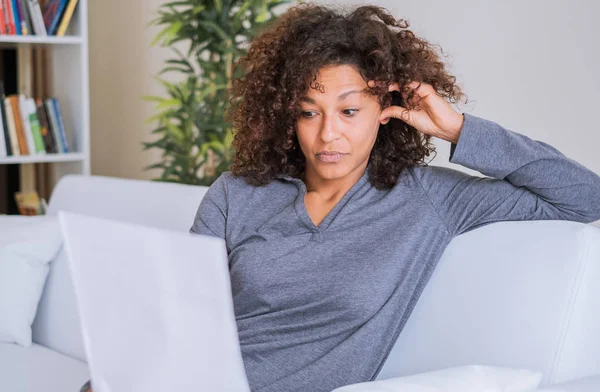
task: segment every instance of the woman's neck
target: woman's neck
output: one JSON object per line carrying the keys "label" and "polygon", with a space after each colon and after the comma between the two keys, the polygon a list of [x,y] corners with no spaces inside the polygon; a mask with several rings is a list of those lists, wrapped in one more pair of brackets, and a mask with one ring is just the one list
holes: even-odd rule
{"label": "woman's neck", "polygon": [[327,201],[339,200],[356,184],[366,171],[368,162],[368,161],[359,166],[342,178],[330,179],[324,179],[313,169],[307,167],[302,179],[306,185],[307,193],[315,193],[319,195],[322,200]]}

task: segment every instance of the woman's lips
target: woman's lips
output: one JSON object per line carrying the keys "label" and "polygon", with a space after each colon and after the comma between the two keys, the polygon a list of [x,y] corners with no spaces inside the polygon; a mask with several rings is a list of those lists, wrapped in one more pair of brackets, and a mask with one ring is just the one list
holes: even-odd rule
{"label": "woman's lips", "polygon": [[323,162],[332,163],[340,161],[346,154],[339,152],[323,152],[316,154],[317,159]]}

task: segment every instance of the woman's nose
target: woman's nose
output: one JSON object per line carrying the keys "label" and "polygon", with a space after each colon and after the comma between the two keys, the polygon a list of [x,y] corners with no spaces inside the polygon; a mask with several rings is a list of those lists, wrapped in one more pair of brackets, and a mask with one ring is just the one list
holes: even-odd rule
{"label": "woman's nose", "polygon": [[324,143],[328,143],[335,140],[340,137],[341,133],[338,126],[333,119],[329,118],[325,118],[322,124],[320,133],[320,137]]}

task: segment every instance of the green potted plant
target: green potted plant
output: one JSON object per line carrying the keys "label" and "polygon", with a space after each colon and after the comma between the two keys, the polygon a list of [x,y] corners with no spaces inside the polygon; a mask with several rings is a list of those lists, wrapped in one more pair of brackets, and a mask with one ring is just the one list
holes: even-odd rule
{"label": "green potted plant", "polygon": [[[167,60],[165,66],[156,78],[166,89],[166,96],[146,96],[146,100],[156,103],[156,114],[148,119],[148,123],[157,123],[156,128],[152,130],[155,140],[143,143],[144,150],[153,149],[163,150],[160,162],[147,166],[145,170],[160,169],[162,175],[154,180],[200,185],[210,185],[223,172],[229,170],[233,158],[232,139],[232,125],[224,117],[229,106],[231,81],[244,71],[233,65],[239,58],[247,53],[246,46],[262,25],[276,18],[274,8],[290,0],[185,0],[162,4],[157,11],[158,17],[149,24],[163,27],[151,44],[171,48],[175,57]],[[173,44],[181,43],[188,46],[187,54],[176,48]],[[163,79],[165,73],[174,73],[175,82]]]}

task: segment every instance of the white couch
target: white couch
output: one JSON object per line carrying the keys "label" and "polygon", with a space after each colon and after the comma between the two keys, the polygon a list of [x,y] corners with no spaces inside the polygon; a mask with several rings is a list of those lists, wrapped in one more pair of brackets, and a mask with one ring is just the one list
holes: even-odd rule
{"label": "white couch", "polygon": [[[517,367],[543,372],[543,386],[583,378],[572,382],[571,389],[551,390],[600,391],[600,229],[579,223],[560,221],[497,222],[458,236],[450,243],[380,374],[380,379],[468,364]],[[76,392],[88,377],[73,290],[64,256],[60,254],[53,262],[33,328],[34,346],[26,349],[12,344],[0,344],[0,392]],[[49,214],[63,210],[187,232],[206,188],[174,184],[100,177],[66,176],[56,187],[49,204]]]}

